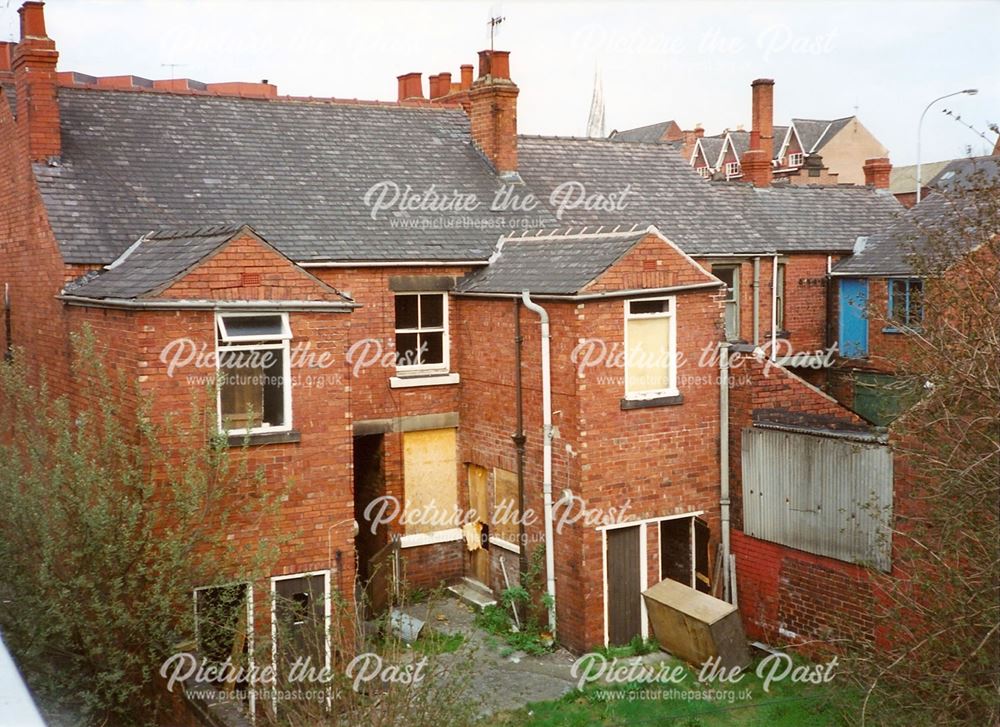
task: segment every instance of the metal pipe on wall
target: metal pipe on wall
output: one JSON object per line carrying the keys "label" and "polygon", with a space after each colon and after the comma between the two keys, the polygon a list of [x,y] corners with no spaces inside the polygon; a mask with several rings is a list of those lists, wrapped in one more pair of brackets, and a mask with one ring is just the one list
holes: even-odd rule
{"label": "metal pipe on wall", "polygon": [[550,348],[550,330],[549,317],[546,310],[531,300],[529,291],[522,291],[522,301],[527,308],[539,316],[541,327],[541,365],[543,416],[543,486],[546,572],[547,592],[550,598],[550,604],[548,609],[549,625],[552,635],[556,635],[554,551],[552,484],[552,442],[553,436],[552,417]]}

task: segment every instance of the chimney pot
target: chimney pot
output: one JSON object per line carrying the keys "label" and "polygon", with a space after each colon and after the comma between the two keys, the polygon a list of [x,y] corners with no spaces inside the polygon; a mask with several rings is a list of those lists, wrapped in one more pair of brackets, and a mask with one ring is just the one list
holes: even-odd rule
{"label": "chimney pot", "polygon": [[13,42],[5,41],[0,41],[0,73],[8,73],[12,70],[11,61],[11,51],[14,44]]}
{"label": "chimney pot", "polygon": [[480,79],[488,76],[494,79],[510,79],[509,62],[509,51],[489,50],[484,50],[479,52],[479,75]]}
{"label": "chimney pot", "polygon": [[461,90],[468,90],[471,88],[473,81],[474,66],[471,64],[464,64],[460,66],[461,76]]}
{"label": "chimney pot", "polygon": [[438,75],[438,84],[439,96],[448,96],[451,92],[451,77],[453,75],[449,72],[443,72]]}
{"label": "chimney pot", "polygon": [[20,20],[20,37],[22,40],[26,38],[47,38],[44,16],[44,3],[36,0],[30,0],[23,4],[19,10]]}

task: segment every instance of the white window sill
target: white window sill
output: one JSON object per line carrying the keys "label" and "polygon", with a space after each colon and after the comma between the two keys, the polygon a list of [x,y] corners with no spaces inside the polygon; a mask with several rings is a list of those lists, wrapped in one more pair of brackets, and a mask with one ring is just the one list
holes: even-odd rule
{"label": "white window sill", "polygon": [[676,396],[680,393],[677,388],[672,389],[644,392],[638,392],[626,393],[624,398],[629,401],[642,401],[651,399],[655,399],[667,397]]}
{"label": "white window sill", "polygon": [[494,536],[490,536],[489,540],[490,544],[509,551],[516,554],[520,554],[520,547],[516,544]]}
{"label": "white window sill", "polygon": [[400,376],[394,376],[390,377],[390,388],[407,388],[429,386],[447,385],[459,383],[460,378],[458,373],[439,373],[437,374],[432,374]]}

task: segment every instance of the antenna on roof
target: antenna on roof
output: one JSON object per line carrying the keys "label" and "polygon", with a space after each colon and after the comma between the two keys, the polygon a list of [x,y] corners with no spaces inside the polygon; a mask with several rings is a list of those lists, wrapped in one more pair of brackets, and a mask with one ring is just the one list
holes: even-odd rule
{"label": "antenna on roof", "polygon": [[176,76],[176,68],[185,66],[188,64],[176,63],[162,63],[160,67],[166,67],[170,68],[170,81],[175,80]]}
{"label": "antenna on roof", "polygon": [[505,17],[491,13],[491,17],[487,24],[490,26],[490,46],[491,54],[494,49],[494,37],[498,30],[498,26],[504,22]]}

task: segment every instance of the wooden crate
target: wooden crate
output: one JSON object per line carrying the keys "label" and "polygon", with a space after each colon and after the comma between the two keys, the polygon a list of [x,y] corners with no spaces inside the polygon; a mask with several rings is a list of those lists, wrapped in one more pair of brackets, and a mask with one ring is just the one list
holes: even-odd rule
{"label": "wooden crate", "polygon": [[719,656],[724,667],[748,666],[751,660],[740,615],[735,606],[667,578],[642,593],[656,640],[663,648],[684,661],[698,667],[710,658]]}

